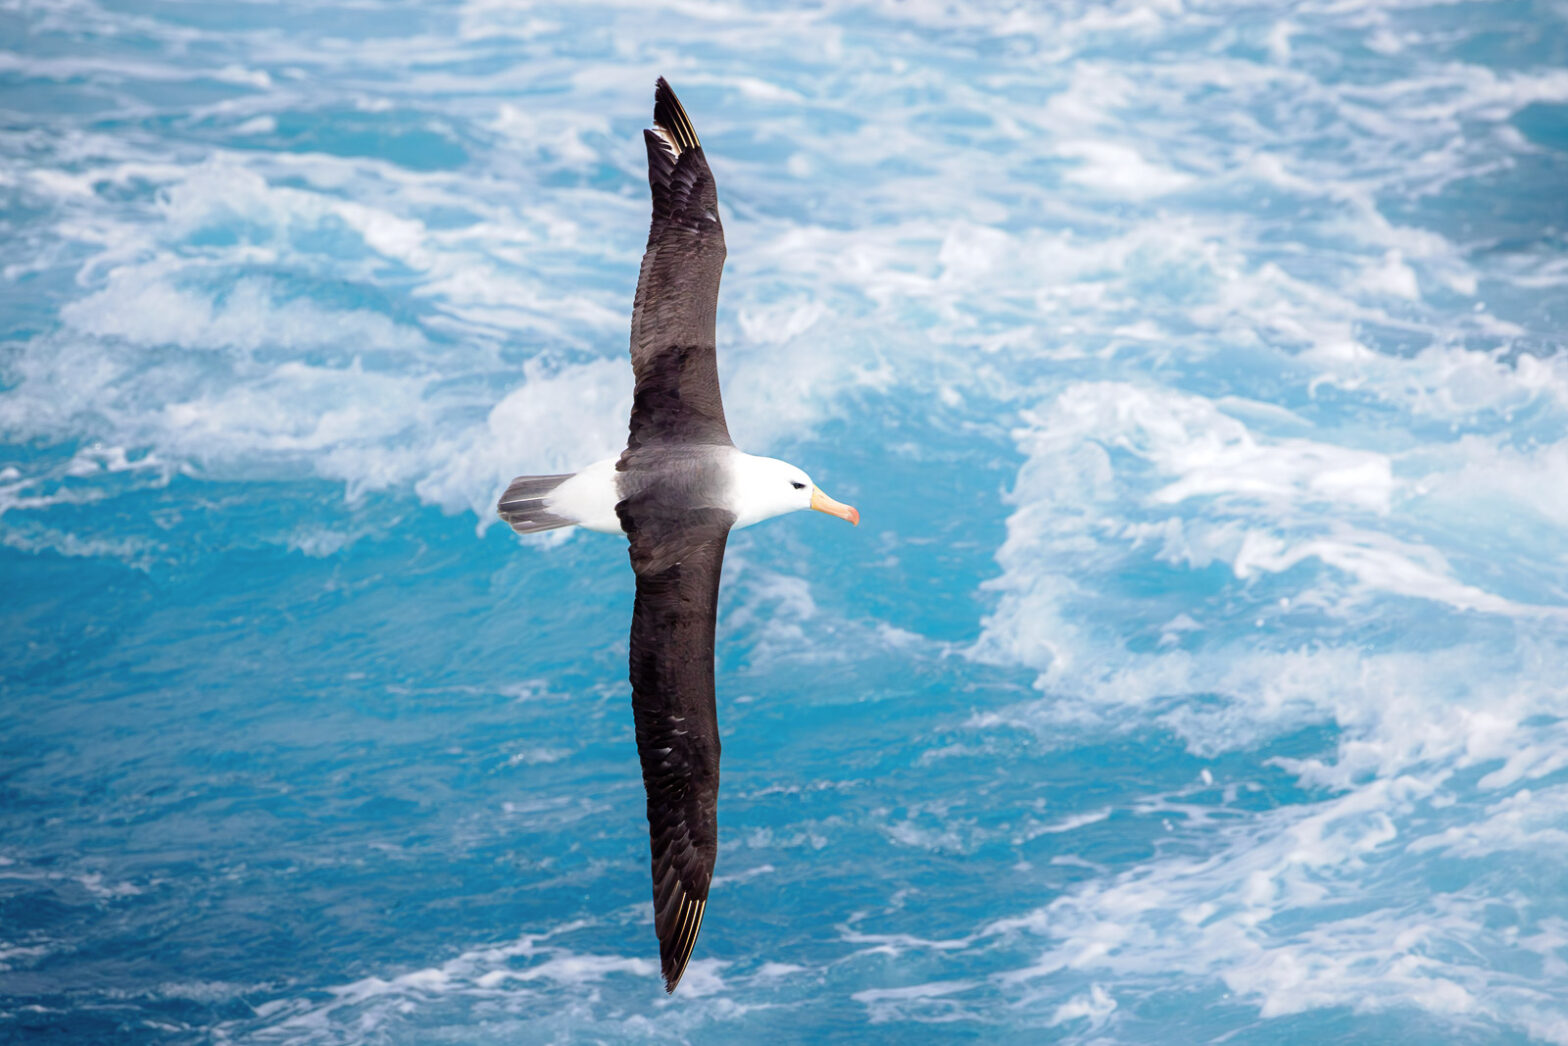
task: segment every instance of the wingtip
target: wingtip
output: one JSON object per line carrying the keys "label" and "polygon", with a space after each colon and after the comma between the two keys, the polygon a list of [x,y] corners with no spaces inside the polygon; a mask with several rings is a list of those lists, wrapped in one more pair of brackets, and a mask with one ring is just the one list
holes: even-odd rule
{"label": "wingtip", "polygon": [[665,990],[667,995],[673,995],[682,979],[689,963],[689,956],[687,961],[679,964],[677,968],[664,971]]}
{"label": "wingtip", "polygon": [[663,976],[664,974],[666,994],[674,993],[689,965],[705,913],[706,899],[691,898],[682,903],[675,920],[674,931],[664,949]]}
{"label": "wingtip", "polygon": [[692,123],[675,93],[665,78],[661,76],[656,81],[654,116],[655,126],[671,143],[678,152],[687,149],[700,149],[701,145]]}

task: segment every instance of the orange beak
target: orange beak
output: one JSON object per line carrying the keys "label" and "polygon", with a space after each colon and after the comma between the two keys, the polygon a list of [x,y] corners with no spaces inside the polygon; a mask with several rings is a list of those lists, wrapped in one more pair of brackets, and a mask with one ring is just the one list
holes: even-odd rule
{"label": "orange beak", "polygon": [[819,488],[813,487],[810,507],[814,510],[826,513],[848,521],[853,525],[859,526],[859,513],[857,509],[834,500],[825,494]]}

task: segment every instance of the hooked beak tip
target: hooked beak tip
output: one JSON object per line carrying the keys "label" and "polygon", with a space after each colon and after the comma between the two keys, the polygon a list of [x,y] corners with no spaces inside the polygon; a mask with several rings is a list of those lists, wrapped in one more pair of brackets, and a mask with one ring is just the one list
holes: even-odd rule
{"label": "hooked beak tip", "polygon": [[811,508],[846,520],[854,526],[858,526],[860,517],[858,510],[852,506],[841,503],[829,497],[818,488],[813,487]]}

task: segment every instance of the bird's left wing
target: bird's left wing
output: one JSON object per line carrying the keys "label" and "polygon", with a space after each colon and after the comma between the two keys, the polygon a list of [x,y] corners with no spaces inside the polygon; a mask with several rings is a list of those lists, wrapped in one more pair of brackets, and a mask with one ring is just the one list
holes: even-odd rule
{"label": "bird's left wing", "polygon": [[734,515],[718,508],[669,510],[652,498],[633,498],[624,501],[616,508],[630,539],[630,555],[636,575],[636,598],[630,637],[630,668],[637,741],[647,795],[656,930],[667,991],[673,992],[689,962],[703,918],[716,857],[720,743],[715,709],[714,646],[717,601],[724,550]]}
{"label": "bird's left wing", "polygon": [[714,179],[690,119],[664,78],[657,81],[653,130],[645,131],[652,210],[649,236],[640,271],[631,324],[631,355],[636,382],[627,453],[634,454],[640,447],[663,443],[730,445],[715,363],[715,319],[720,280],[726,253]]}

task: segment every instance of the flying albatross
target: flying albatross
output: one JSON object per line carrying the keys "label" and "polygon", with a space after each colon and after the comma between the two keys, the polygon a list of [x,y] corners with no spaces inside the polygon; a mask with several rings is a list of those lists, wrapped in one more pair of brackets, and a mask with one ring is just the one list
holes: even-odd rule
{"label": "flying albatross", "polygon": [[646,791],[651,847],[654,920],[667,992],[673,992],[691,957],[704,914],[716,857],[720,743],[715,706],[714,665],[715,622],[723,556],[729,531],[807,507],[859,524],[858,511],[825,495],[800,468],[783,461],[746,454],[733,445],[725,421],[716,366],[715,312],[725,251],[714,180],[693,125],[669,85],[660,77],[655,90],[654,129],[645,131],[653,215],[632,311],[630,349],[636,386],[625,452],[570,475],[527,476],[514,479],[498,504],[499,515],[521,534],[574,525],[627,536],[637,586],[628,648],[636,735]]}

